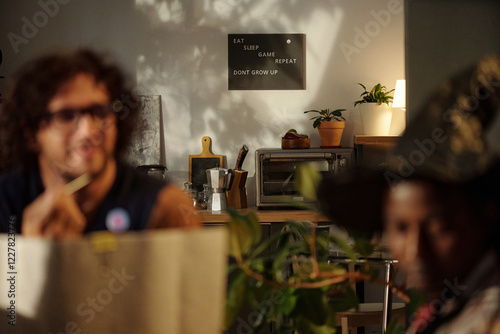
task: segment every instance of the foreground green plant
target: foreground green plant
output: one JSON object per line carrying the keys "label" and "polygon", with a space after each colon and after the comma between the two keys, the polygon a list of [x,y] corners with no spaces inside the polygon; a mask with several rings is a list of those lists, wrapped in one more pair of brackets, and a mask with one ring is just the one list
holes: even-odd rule
{"label": "foreground green plant", "polygon": [[[353,244],[348,244],[345,240],[332,235],[327,230],[323,231],[314,224],[309,222],[287,221],[283,230],[266,240],[262,240],[261,227],[256,215],[252,212],[245,215],[238,214],[235,210],[230,210],[231,219],[228,223],[230,234],[230,254],[235,263],[229,267],[230,279],[226,302],[226,329],[236,320],[244,304],[249,305],[254,311],[249,319],[243,319],[245,325],[255,333],[259,333],[270,323],[274,324],[276,333],[336,333],[335,313],[357,307],[358,303],[355,293],[351,287],[354,282],[368,280],[385,284],[377,278],[377,272],[367,264],[355,272],[347,272],[343,266],[329,261],[329,246],[333,244],[343,251],[350,260],[356,262],[359,257],[369,257],[376,249],[367,238],[357,238]],[[311,196],[312,190],[318,182],[318,174],[312,167],[298,167],[297,185]],[[401,328],[392,325],[393,333],[401,333]],[[399,291],[395,286],[393,291]]]}

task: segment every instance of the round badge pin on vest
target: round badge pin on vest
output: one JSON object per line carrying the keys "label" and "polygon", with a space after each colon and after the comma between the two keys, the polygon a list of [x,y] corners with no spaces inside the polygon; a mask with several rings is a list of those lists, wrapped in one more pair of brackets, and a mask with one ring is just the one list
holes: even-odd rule
{"label": "round badge pin on vest", "polygon": [[128,230],[130,226],[130,218],[128,212],[122,208],[114,208],[107,213],[106,220],[106,226],[109,231],[116,233],[120,233]]}

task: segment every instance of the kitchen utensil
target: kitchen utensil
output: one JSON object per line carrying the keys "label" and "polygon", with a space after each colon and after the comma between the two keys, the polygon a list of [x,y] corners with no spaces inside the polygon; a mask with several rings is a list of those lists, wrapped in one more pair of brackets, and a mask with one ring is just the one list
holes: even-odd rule
{"label": "kitchen utensil", "polygon": [[245,145],[243,145],[239,152],[234,170],[241,170],[242,165],[245,158],[249,150],[247,146]]}
{"label": "kitchen utensil", "polygon": [[211,138],[205,135],[202,139],[202,152],[197,155],[189,155],[189,181],[193,183],[193,188],[199,192],[203,190],[203,184],[207,183],[206,170],[216,167],[223,167],[223,155],[215,155],[211,152],[210,148],[211,142]]}
{"label": "kitchen utensil", "polygon": [[227,190],[226,194],[227,200],[227,205],[236,209],[243,208],[247,208],[246,182],[248,172],[241,169],[245,158],[249,150],[247,146],[243,145],[239,152],[235,167],[233,171],[234,175],[231,188]]}
{"label": "kitchen utensil", "polygon": [[207,209],[210,210],[217,211],[226,210],[227,208],[226,189],[230,189],[233,179],[229,180],[229,176],[234,172],[232,170],[216,167],[206,170],[206,175],[208,184],[210,188],[210,192]]}

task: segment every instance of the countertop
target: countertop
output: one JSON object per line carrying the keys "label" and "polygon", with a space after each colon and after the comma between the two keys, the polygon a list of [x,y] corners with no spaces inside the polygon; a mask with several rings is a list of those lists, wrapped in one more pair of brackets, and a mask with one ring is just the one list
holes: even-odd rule
{"label": "countertop", "polygon": [[[241,213],[255,212],[260,222],[265,223],[282,223],[288,219],[303,221],[324,222],[330,221],[318,212],[307,210],[265,210],[267,209],[260,210],[256,207],[236,210]],[[196,210],[196,213],[200,215],[203,223],[216,223],[227,222],[230,217],[227,211]]]}

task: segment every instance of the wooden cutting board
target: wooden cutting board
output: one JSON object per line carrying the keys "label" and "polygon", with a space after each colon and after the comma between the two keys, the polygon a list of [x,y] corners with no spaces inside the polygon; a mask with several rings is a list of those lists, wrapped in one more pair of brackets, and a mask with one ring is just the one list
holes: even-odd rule
{"label": "wooden cutting board", "polygon": [[199,191],[203,191],[203,184],[207,183],[206,170],[211,168],[218,167],[223,167],[223,155],[214,155],[211,151],[211,138],[207,136],[204,136],[201,141],[202,143],[202,152],[197,155],[189,155],[189,181],[193,183],[193,188]]}

